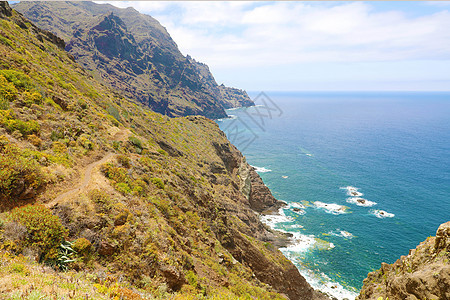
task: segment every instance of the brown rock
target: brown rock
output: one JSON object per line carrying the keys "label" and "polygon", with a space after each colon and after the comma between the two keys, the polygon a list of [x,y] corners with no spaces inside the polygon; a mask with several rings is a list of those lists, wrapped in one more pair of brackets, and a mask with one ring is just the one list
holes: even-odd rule
{"label": "brown rock", "polygon": [[111,256],[115,251],[115,247],[111,244],[105,241],[101,241],[99,246],[98,253],[103,256]]}

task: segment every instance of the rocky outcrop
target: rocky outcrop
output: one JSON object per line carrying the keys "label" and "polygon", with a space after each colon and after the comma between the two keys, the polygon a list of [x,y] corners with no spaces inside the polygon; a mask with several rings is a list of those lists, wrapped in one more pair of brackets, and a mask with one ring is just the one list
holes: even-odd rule
{"label": "rocky outcrop", "polygon": [[0,1],[0,18],[11,17],[12,15],[12,10],[6,1],[2,1],[1,3]]}
{"label": "rocky outcrop", "polygon": [[197,70],[201,80],[208,89],[210,93],[214,95],[222,106],[227,109],[231,108],[244,107],[254,106],[255,105],[246,92],[242,90],[226,86],[222,84],[219,86],[216,82],[214,78],[207,65],[203,63],[197,61],[190,56],[186,55],[188,60]]}
{"label": "rocky outcrop", "polygon": [[29,29],[32,34],[33,34],[42,42],[44,39],[58,46],[59,48],[64,49],[65,47],[65,42],[54,34],[48,31],[42,29],[38,27],[31,23],[21,15],[16,12],[13,12],[7,1],[0,1],[0,18],[6,18],[13,17],[14,22],[23,29]]}
{"label": "rocky outcrop", "polygon": [[364,285],[357,299],[376,299],[379,297],[388,298],[391,300],[404,300],[433,299],[445,300],[450,298],[450,221],[439,226],[435,237],[430,237],[419,245],[416,249],[412,249],[407,256],[403,256],[391,265],[384,263],[383,262],[379,270],[369,273],[367,278],[363,281]]}
{"label": "rocky outcrop", "polygon": [[245,107],[254,106],[255,104],[250,98],[245,90],[243,90],[231,87],[228,87],[222,84],[218,86],[222,100],[223,106],[226,108],[230,108]]}
{"label": "rocky outcrop", "polygon": [[269,189],[264,183],[253,167],[252,166],[250,172],[251,188],[249,197],[250,207],[254,210],[261,213],[275,213],[278,209],[284,205],[284,203],[276,199],[272,194]]}

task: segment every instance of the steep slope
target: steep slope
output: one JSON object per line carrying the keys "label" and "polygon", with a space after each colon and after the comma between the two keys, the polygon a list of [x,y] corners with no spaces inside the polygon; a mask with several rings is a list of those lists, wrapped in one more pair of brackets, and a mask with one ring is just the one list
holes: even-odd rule
{"label": "steep slope", "polygon": [[380,298],[394,300],[403,300],[430,299],[443,300],[450,299],[450,221],[439,226],[435,237],[430,237],[419,245],[416,249],[411,250],[407,256],[403,256],[391,265],[382,262],[381,269],[370,273],[364,281],[363,287],[357,299],[376,299]]}
{"label": "steep slope", "polygon": [[[212,118],[220,118],[225,116],[223,103],[229,103],[219,94],[213,94],[209,87],[210,84],[217,86],[213,78],[213,84],[202,81],[196,68],[189,60],[180,53],[177,46],[165,29],[156,20],[149,16],[141,14],[132,8],[120,9],[110,5],[102,5],[91,2],[20,2],[14,6],[38,25],[63,37],[67,43],[67,50],[87,69],[99,80],[112,86],[126,96],[137,100],[148,105],[155,111],[171,116],[194,115],[202,115]],[[232,98],[232,102],[239,101]]]}
{"label": "steep slope", "polygon": [[[81,296],[96,299],[127,295],[132,299],[152,298],[197,299],[285,299],[323,299],[322,295],[314,291],[291,263],[272,245],[284,242],[286,237],[270,230],[260,222],[258,216],[251,208],[262,197],[260,183],[240,152],[231,144],[213,121],[197,116],[172,119],[154,112],[137,102],[121,96],[92,77],[64,51],[62,41],[50,33],[41,30],[10,8],[6,2],[0,2],[0,210],[0,247],[2,251],[2,274],[12,274],[2,278],[0,293],[6,297],[28,299],[38,292],[40,297],[70,298],[76,289],[63,288],[80,285],[86,293]],[[56,284],[61,280],[61,286],[49,289],[34,278],[35,268],[25,262],[11,260],[11,255],[22,254],[61,269],[71,268],[69,275],[59,276],[42,273]],[[97,24],[123,29],[119,20],[108,14]],[[268,208],[279,203],[270,195],[264,195],[260,209]],[[125,47],[130,44],[121,38],[118,43]],[[127,55],[136,55],[131,47]]]}
{"label": "steep slope", "polygon": [[253,102],[245,91],[234,88],[228,87],[222,84],[219,86],[216,82],[214,78],[207,65],[197,61],[188,55],[187,58],[188,60],[197,70],[201,80],[208,89],[219,101],[222,106],[227,109],[231,108],[244,107],[254,106]]}

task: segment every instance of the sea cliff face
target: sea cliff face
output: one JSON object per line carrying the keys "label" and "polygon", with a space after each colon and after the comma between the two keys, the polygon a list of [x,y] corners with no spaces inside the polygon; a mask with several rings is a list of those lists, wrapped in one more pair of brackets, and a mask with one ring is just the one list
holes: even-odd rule
{"label": "sea cliff face", "polygon": [[[91,299],[102,299],[113,297],[139,299],[167,298],[190,299],[207,298],[222,299],[250,298],[263,299],[324,299],[322,295],[314,291],[294,266],[274,245],[287,241],[286,237],[267,228],[253,209],[266,209],[278,204],[241,154],[227,139],[216,123],[202,116],[171,118],[151,111],[147,106],[123,96],[95,79],[64,50],[60,39],[38,28],[11,8],[6,2],[0,2],[0,170],[0,247],[0,273],[3,277],[0,292],[7,297],[26,298],[31,295],[42,297],[87,297]],[[112,40],[113,47],[101,55],[108,56],[118,49],[132,59],[140,53],[133,47],[132,37],[126,35],[121,21],[113,13],[96,20],[93,33],[99,43]],[[37,267],[21,258],[20,254],[52,266],[55,270],[43,267],[36,273]],[[54,279],[51,291],[42,281],[36,280],[40,276]],[[117,35],[100,36],[105,27],[115,28]],[[57,270],[71,270],[63,276],[53,276]],[[82,290],[75,284],[58,284],[62,277],[65,283],[81,282]]]}
{"label": "sea cliff face", "polygon": [[187,58],[188,60],[197,70],[201,80],[207,88],[211,94],[213,94],[222,106],[226,109],[241,107],[247,107],[255,105],[246,92],[246,91],[226,86],[222,84],[218,85],[215,80],[207,65],[203,63],[197,61],[188,55]]}
{"label": "sea cliff face", "polygon": [[13,6],[39,26],[57,34],[67,42],[66,50],[99,81],[113,88],[122,95],[148,105],[152,110],[170,116],[203,115],[213,119],[227,117],[224,108],[252,105],[252,102],[244,92],[225,87],[219,88],[227,91],[223,96],[209,70],[206,78],[189,57],[183,56],[165,28],[156,20],[150,16],[141,14],[132,8],[122,9],[109,5],[90,2],[21,2]]}
{"label": "sea cliff face", "polygon": [[377,299],[381,296],[383,299],[398,300],[439,299],[439,300],[450,299],[450,221],[439,226],[435,236],[427,238],[427,240],[418,245],[416,249],[412,249],[407,256],[403,256],[391,265],[384,263],[383,262],[379,270],[369,273],[357,299]]}

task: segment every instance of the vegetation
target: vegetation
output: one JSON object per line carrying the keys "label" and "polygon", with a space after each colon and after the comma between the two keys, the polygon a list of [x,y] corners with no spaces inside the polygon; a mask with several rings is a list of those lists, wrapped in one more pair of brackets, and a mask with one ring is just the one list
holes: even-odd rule
{"label": "vegetation", "polygon": [[24,225],[27,231],[27,235],[23,243],[23,247],[35,247],[41,251],[40,260],[47,260],[56,259],[58,256],[58,248],[64,240],[67,234],[67,230],[63,227],[59,218],[53,215],[49,209],[41,205],[26,205],[12,210],[8,216],[8,221],[15,222]]}
{"label": "vegetation", "polygon": [[[221,156],[216,147],[232,152],[232,148],[215,123],[205,118],[193,117],[170,119],[112,91],[91,77],[59,45],[49,41],[15,12],[12,17],[0,20],[0,35],[9,40],[0,44],[0,219],[4,221],[0,234],[0,274],[5,279],[0,290],[7,299],[61,298],[122,299],[283,299],[274,289],[256,278],[254,267],[242,257],[246,252],[264,255],[276,270],[285,271],[291,266],[279,251],[258,241],[257,234],[264,229],[238,189],[240,180],[235,172],[213,174],[211,166],[219,164],[226,170],[225,154]],[[28,257],[50,262],[59,272],[27,262]],[[87,178],[88,165],[114,153],[112,157],[101,164],[100,169],[92,167]]]}
{"label": "vegetation", "polygon": [[18,196],[16,192],[24,190],[39,190],[46,182],[45,176],[38,163],[27,156],[25,151],[10,143],[8,139],[4,136],[0,136],[0,200],[4,200],[13,199]]}

